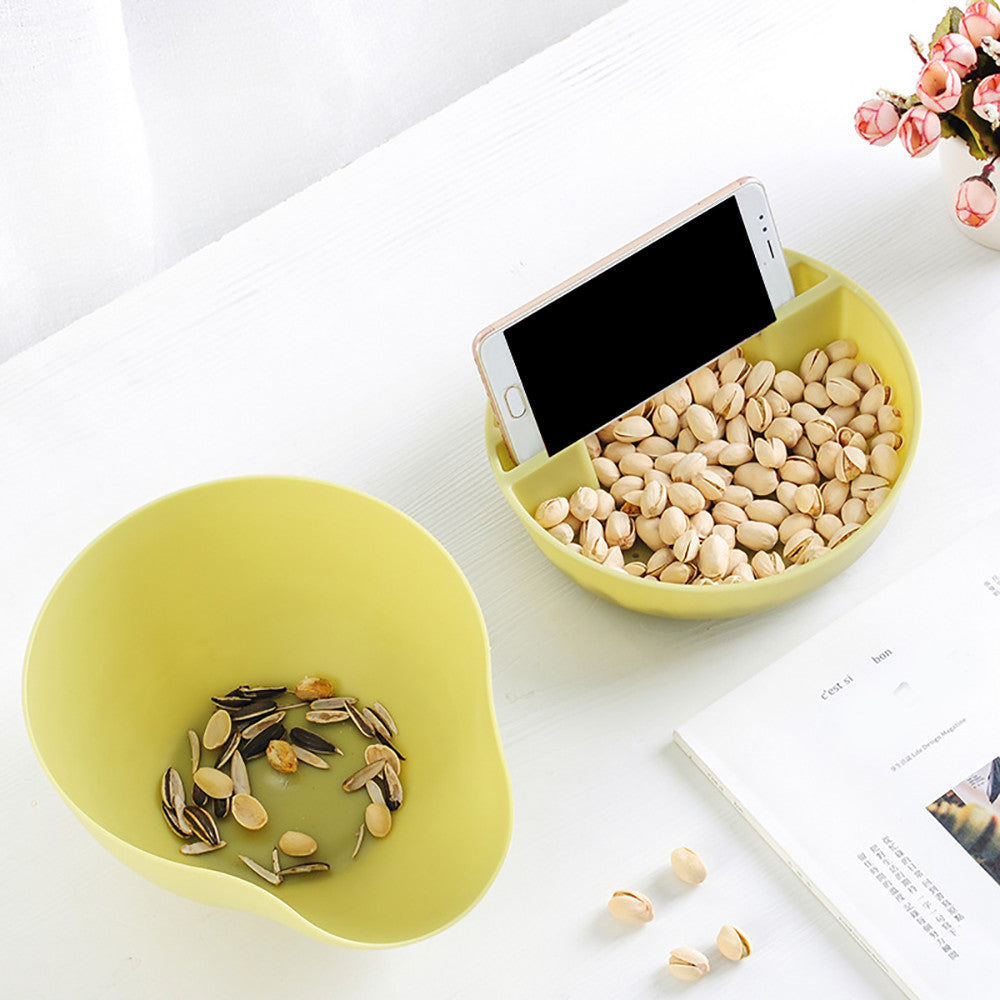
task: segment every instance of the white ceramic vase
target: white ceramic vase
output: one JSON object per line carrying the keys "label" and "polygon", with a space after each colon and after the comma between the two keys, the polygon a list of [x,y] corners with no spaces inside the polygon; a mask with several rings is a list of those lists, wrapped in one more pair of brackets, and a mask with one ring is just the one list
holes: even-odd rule
{"label": "white ceramic vase", "polygon": [[[1000,210],[991,221],[978,228],[965,225],[960,222],[955,212],[955,201],[959,186],[968,177],[977,176],[986,163],[971,156],[965,143],[956,137],[941,141],[939,145],[945,200],[948,212],[958,229],[969,239],[988,248],[1000,250]],[[995,185],[1000,180],[995,173],[991,178]]]}

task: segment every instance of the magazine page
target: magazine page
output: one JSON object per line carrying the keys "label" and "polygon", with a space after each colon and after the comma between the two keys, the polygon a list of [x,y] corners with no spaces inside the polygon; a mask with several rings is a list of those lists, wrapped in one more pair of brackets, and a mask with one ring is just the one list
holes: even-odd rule
{"label": "magazine page", "polygon": [[725,793],[910,996],[931,1000],[973,996],[992,980],[1000,933],[1000,519],[995,518],[933,556],[924,566],[880,592],[679,728],[674,739]]}

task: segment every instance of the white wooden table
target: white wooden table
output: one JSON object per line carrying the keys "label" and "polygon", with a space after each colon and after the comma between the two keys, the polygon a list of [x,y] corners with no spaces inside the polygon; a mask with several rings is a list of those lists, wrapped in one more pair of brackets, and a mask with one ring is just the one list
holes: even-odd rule
{"label": "white wooden table", "polygon": [[[942,207],[934,159],[910,162],[899,149],[870,150],[851,133],[853,108],[879,85],[908,87],[915,67],[905,34],[929,34],[942,11],[926,0],[910,5],[905,23],[867,3],[734,4],[711,31],[681,5],[635,0],[105,308],[0,367],[0,651],[3,663],[2,820],[7,861],[2,915],[3,995],[17,998],[340,997],[661,997],[695,988],[700,996],[896,998],[898,991],[671,743],[673,727],[942,544],[953,525],[987,513],[998,485],[997,468],[981,457],[996,415],[999,256],[961,238]],[[287,473],[318,477],[360,488],[402,508],[437,536],[459,562],[479,597],[491,636],[495,703],[515,796],[515,832],[507,861],[485,899],[455,927],[418,945],[376,953],[327,947],[263,919],[188,902],[141,880],[96,845],[47,782],[31,753],[20,714],[20,667],[32,621],[59,572],[92,537],[136,506],[188,484],[244,473]],[[566,580],[533,547],[492,481],[482,446],[484,399],[469,349],[474,331],[728,180],[748,172],[766,181],[784,242],[849,274],[881,300],[908,339],[923,377],[925,423],[917,460],[892,521],[868,553],[834,584],[786,608],[741,621],[688,623],[642,617],[597,600]],[[751,961],[717,970],[695,987],[674,982],[664,971],[669,948],[708,944],[727,920],[743,927],[757,946]],[[654,923],[628,934],[607,919],[605,900],[621,886],[646,890],[659,912]],[[710,867],[709,881],[684,892],[668,870],[669,851],[681,842],[698,848]],[[567,372],[602,359],[602,346],[567,344]]]}

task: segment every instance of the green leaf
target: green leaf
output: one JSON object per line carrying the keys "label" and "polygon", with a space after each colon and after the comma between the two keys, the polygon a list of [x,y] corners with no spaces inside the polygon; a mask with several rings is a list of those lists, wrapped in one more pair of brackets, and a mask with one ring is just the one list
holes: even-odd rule
{"label": "green leaf", "polygon": [[989,159],[1000,152],[997,135],[992,130],[990,124],[972,110],[974,87],[968,85],[963,87],[959,103],[950,113],[941,116],[943,127],[946,121],[957,135],[965,141],[971,155],[978,159],[984,160]]}
{"label": "green leaf", "polygon": [[951,7],[949,9],[935,29],[931,39],[932,44],[938,40],[946,34],[958,32],[960,23],[963,16],[963,11],[956,7]]}

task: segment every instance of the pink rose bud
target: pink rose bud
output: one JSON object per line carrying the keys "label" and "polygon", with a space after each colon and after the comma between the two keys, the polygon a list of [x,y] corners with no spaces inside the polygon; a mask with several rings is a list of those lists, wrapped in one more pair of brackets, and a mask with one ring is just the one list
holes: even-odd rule
{"label": "pink rose bud", "polygon": [[981,117],[992,122],[1000,115],[1000,74],[993,74],[982,79],[975,89],[973,97],[973,110]]}
{"label": "pink rose bud", "polygon": [[964,77],[978,64],[978,56],[975,46],[966,36],[959,33],[950,33],[943,36],[930,46],[928,57],[931,61],[940,59],[952,66],[958,73],[960,77]]}
{"label": "pink rose bud", "polygon": [[881,146],[888,144],[895,138],[899,121],[899,113],[890,101],[879,99],[871,99],[864,102],[857,110],[854,117],[855,128],[859,135],[872,145]]}
{"label": "pink rose bud", "polygon": [[955,204],[956,215],[963,224],[975,228],[985,225],[997,214],[998,198],[994,185],[985,177],[981,175],[968,178],[959,187]]}
{"label": "pink rose bud", "polygon": [[979,0],[968,7],[960,23],[960,32],[968,38],[973,46],[979,46],[984,37],[1000,37],[1000,10],[992,3],[987,0]]}
{"label": "pink rose bud", "polygon": [[928,61],[924,66],[917,83],[917,93],[922,103],[931,110],[940,114],[949,111],[957,105],[961,94],[961,79],[956,69],[941,59]]}
{"label": "pink rose bud", "polygon": [[911,157],[920,157],[929,153],[940,139],[941,128],[939,116],[922,104],[912,108],[904,114],[899,124],[899,135],[904,147]]}

